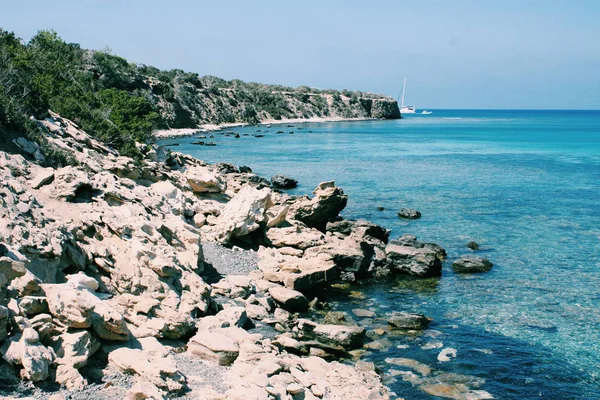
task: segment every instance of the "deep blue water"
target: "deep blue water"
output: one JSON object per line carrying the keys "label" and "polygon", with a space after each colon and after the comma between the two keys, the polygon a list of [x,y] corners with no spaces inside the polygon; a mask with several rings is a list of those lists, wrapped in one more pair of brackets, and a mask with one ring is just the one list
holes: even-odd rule
{"label": "deep blue water", "polygon": [[[372,358],[386,368],[383,358],[392,356],[416,358],[444,371],[474,375],[486,379],[481,389],[491,392],[497,398],[540,398],[575,399],[600,398],[600,111],[499,111],[435,110],[431,116],[413,115],[397,121],[376,121],[283,125],[236,128],[239,133],[266,133],[263,139],[245,135],[238,139],[215,134],[216,148],[191,145],[193,138],[177,139],[182,144],[176,149],[212,163],[222,161],[251,166],[255,173],[268,177],[280,172],[298,179],[300,186],[291,193],[309,193],[320,181],[335,180],[350,197],[344,218],[365,218],[392,229],[392,237],[405,233],[414,234],[421,240],[438,242],[449,251],[442,278],[425,282],[402,279],[395,283],[361,287],[370,300],[353,300],[356,304],[344,303],[341,308],[371,305],[382,312],[393,309],[423,312],[435,319],[430,329],[441,332],[437,340],[458,350],[458,358],[448,363],[437,363],[438,350],[419,349],[431,337],[398,338],[388,352],[373,352]],[[465,243],[475,239],[495,266],[490,273],[471,276],[454,275],[449,264],[458,256],[469,253]],[[401,207],[417,208],[424,215],[420,220],[405,222],[395,215]],[[401,395],[428,398],[405,381],[391,385]],[[409,345],[408,349],[396,349],[398,343]],[[287,133],[275,134],[280,129]]]}

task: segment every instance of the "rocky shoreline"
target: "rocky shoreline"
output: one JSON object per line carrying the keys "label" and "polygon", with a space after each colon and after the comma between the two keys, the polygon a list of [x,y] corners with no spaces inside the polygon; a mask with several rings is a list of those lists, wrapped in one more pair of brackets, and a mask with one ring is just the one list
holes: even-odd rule
{"label": "rocky shoreline", "polygon": [[[244,123],[225,123],[221,124],[205,124],[201,125],[196,128],[170,129],[158,130],[153,132],[154,139],[164,139],[186,137],[193,136],[199,133],[209,132],[238,127],[247,126],[250,124]],[[257,126],[279,125],[290,124],[315,123],[320,122],[349,122],[356,121],[377,120],[381,118],[355,117],[357,118],[329,117],[312,117],[310,118],[284,118],[277,120],[265,120],[260,122]]]}
{"label": "rocky shoreline", "polygon": [[[323,305],[312,290],[343,282],[353,282],[403,274],[419,277],[440,276],[444,250],[437,244],[420,242],[409,236],[389,241],[390,231],[366,221],[348,221],[339,216],[349,198],[332,182],[322,182],[311,196],[290,196],[271,187],[270,181],[228,163],[208,164],[181,153],[168,153],[164,162],[159,162],[157,147],[138,145],[145,159],[138,161],[122,156],[87,135],[70,121],[55,114],[40,123],[46,130],[48,144],[72,154],[78,165],[44,169],[35,162],[35,146],[19,141],[26,157],[0,152],[1,176],[0,261],[0,395],[42,398],[98,398],[309,399],[388,399],[394,395],[383,383],[373,363],[352,360],[371,336],[365,327],[341,321],[333,314],[318,323],[305,312]],[[389,330],[424,330],[429,319],[419,314],[395,313],[388,316]],[[463,395],[478,395],[466,388]]]}

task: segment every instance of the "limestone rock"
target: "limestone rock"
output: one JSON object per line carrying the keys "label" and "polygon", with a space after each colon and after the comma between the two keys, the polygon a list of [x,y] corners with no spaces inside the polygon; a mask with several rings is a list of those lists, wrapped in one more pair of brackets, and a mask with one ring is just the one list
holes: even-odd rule
{"label": "limestone rock", "polygon": [[111,340],[129,340],[129,331],[122,315],[104,301],[94,295],[94,293],[86,289],[75,289],[72,285],[68,284],[45,284],[41,285],[46,295],[47,300],[50,312],[53,316],[66,325],[72,328],[87,328],[92,327],[97,335],[101,338]]}
{"label": "limestone rock", "polygon": [[57,356],[56,362],[59,364],[70,366],[77,369],[86,365],[89,358],[92,355],[100,348],[100,344],[96,338],[89,332],[84,330],[68,333],[64,333],[53,339],[52,346]]}
{"label": "limestone rock", "polygon": [[300,319],[298,322],[298,328],[302,333],[304,338],[310,338],[327,345],[336,346],[340,346],[347,351],[361,346],[364,340],[366,331],[364,327],[349,325],[318,324],[314,322],[304,319]]}
{"label": "limestone rock", "polygon": [[260,228],[260,224],[264,221],[266,210],[272,205],[271,200],[271,192],[268,188],[258,190],[249,186],[245,186],[229,201],[218,218],[215,228],[216,238],[220,241],[225,242],[233,238],[246,235]]}
{"label": "limestone rock", "polygon": [[289,311],[305,311],[308,307],[308,301],[304,295],[300,292],[295,290],[284,287],[278,286],[269,288],[269,293],[275,301],[281,305],[285,309]]}
{"label": "limestone rock", "polygon": [[43,186],[50,183],[54,180],[55,172],[53,168],[46,168],[40,170],[35,177],[31,182],[31,186],[35,189],[38,189]]}
{"label": "limestone rock", "polygon": [[421,218],[421,214],[419,211],[412,209],[406,208],[402,208],[398,213],[398,217],[405,219],[417,219]]}
{"label": "limestone rock", "polygon": [[452,266],[455,272],[464,273],[471,273],[486,272],[492,270],[493,265],[490,261],[485,258],[476,256],[464,256],[454,262]]}
{"label": "limestone rock", "polygon": [[329,220],[337,216],[345,207],[347,203],[348,196],[344,194],[341,188],[335,186],[333,181],[320,183],[313,193],[315,196],[311,199],[304,199],[296,201],[290,208],[289,215],[293,219],[303,222],[310,227],[324,227]]}
{"label": "limestone rock", "polygon": [[162,400],[166,399],[166,398],[161,390],[150,382],[137,382],[126,392],[125,400]]}
{"label": "limestone rock", "polygon": [[266,236],[267,238],[274,247],[291,247],[303,250],[312,247],[324,244],[324,235],[319,231],[313,228],[309,228],[302,223],[297,222],[293,225],[288,227],[274,228],[267,229]]}
{"label": "limestone rock", "polygon": [[391,316],[388,317],[388,323],[392,325],[397,328],[406,329],[421,330],[426,328],[429,324],[431,320],[422,314],[405,312],[393,312]]}
{"label": "limestone rock", "polygon": [[177,366],[174,360],[171,356],[166,357],[150,356],[141,350],[137,349],[124,348],[120,348],[110,352],[108,357],[109,363],[128,373],[134,373],[158,387],[171,393],[181,392],[186,387],[186,379],[178,370]]}
{"label": "limestone rock", "polygon": [[21,377],[34,382],[44,380],[49,376],[49,370],[50,366],[55,359],[55,355],[51,348],[47,348],[40,343],[38,334],[33,328],[26,328],[23,332],[20,338],[13,337],[3,345],[2,352],[4,359],[11,364],[22,366]]}
{"label": "limestone rock", "polygon": [[281,283],[287,287],[294,289],[309,289],[333,281],[337,278],[338,274],[337,268],[330,255],[324,254],[319,254],[301,258],[293,256],[285,255],[276,249],[272,248],[260,247],[258,252],[259,260],[258,268],[264,273],[264,279],[273,282]]}
{"label": "limestone rock", "polygon": [[435,252],[425,248],[418,248],[402,245],[392,241],[387,245],[385,250],[390,267],[401,273],[423,277],[434,277],[441,276],[441,263]]}
{"label": "limestone rock", "polygon": [[284,175],[276,175],[271,178],[271,183],[274,188],[281,189],[289,189],[297,187],[298,181],[292,178],[288,177]]}
{"label": "limestone rock", "polygon": [[82,376],[78,370],[69,365],[60,364],[57,368],[56,373],[56,382],[65,387],[70,391],[82,390],[86,387],[88,383],[86,379]]}
{"label": "limestone rock", "polygon": [[199,166],[195,166],[188,169],[185,174],[188,182],[190,186],[195,193],[217,193],[224,192],[226,188],[226,184],[216,175],[204,167]]}
{"label": "limestone rock", "polygon": [[77,168],[69,166],[55,170],[53,184],[51,184],[44,186],[43,190],[48,190],[53,198],[62,199],[72,203],[80,200],[88,200],[93,193],[93,189],[91,185],[90,181],[86,172]]}
{"label": "limestone rock", "polygon": [[201,331],[191,338],[188,344],[188,351],[197,356],[203,359],[215,362],[221,365],[230,365],[237,357],[239,353],[239,346],[236,341],[228,336],[216,331]]}

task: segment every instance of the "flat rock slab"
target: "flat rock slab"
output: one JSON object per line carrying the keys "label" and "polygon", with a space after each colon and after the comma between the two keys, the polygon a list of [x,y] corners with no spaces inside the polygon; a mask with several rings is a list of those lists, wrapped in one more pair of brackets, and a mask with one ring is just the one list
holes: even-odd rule
{"label": "flat rock slab", "polygon": [[269,289],[270,296],[285,309],[289,311],[305,311],[308,307],[308,301],[304,295],[300,292],[295,290],[284,287],[278,286],[274,286]]}

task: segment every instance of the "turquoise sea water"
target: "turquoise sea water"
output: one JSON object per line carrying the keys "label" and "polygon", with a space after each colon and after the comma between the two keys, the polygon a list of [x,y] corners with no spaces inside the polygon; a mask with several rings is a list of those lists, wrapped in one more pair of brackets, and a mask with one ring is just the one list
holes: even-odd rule
{"label": "turquoise sea water", "polygon": [[[411,357],[444,371],[473,375],[486,379],[481,388],[501,399],[547,398],[566,399],[600,398],[600,111],[491,111],[435,110],[431,116],[411,115],[401,120],[282,125],[236,128],[236,132],[253,134],[259,128],[266,137],[243,136],[238,139],[215,134],[216,148],[191,145],[194,138],[162,141],[181,143],[176,149],[212,163],[222,161],[251,166],[254,172],[267,177],[279,173],[295,177],[301,185],[291,193],[310,193],[319,182],[333,179],[351,197],[343,217],[367,219],[392,229],[392,238],[407,232],[422,240],[436,242],[445,247],[449,255],[441,279],[418,281],[403,279],[391,283],[361,287],[378,311],[403,310],[423,312],[435,319],[430,329],[440,332],[436,340],[459,350],[456,360],[439,364],[436,358],[440,349],[422,350],[420,346],[433,338],[395,338],[389,351],[375,352],[370,357],[386,370],[385,357]],[[472,239],[482,246],[481,254],[496,264],[490,273],[466,276],[452,273],[451,260],[470,252],[465,244]],[[408,398],[429,398],[410,384],[400,380],[390,386]],[[416,208],[423,213],[422,219],[408,222],[398,219],[395,212],[402,207]],[[354,304],[342,303],[337,307],[349,309],[365,305],[365,300],[354,300]],[[397,349],[396,344],[408,345],[407,349]],[[280,129],[287,133],[275,134]]]}

